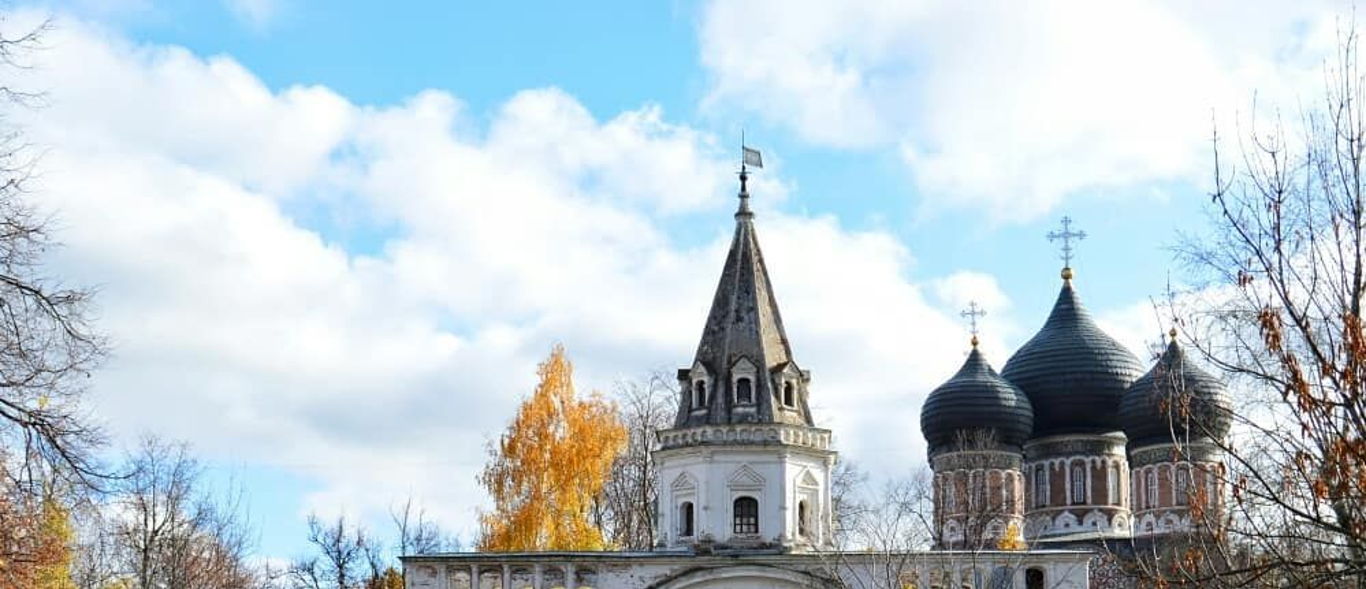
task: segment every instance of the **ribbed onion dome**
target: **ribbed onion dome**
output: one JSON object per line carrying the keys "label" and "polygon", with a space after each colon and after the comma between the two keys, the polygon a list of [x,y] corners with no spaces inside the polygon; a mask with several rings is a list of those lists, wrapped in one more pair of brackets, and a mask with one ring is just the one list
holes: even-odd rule
{"label": "ribbed onion dome", "polygon": [[1075,293],[1070,280],[1066,281],[1043,328],[1013,355],[1002,371],[1002,376],[1023,390],[1029,398],[1035,411],[1033,437],[1072,433],[1106,433],[1120,430],[1117,407],[1125,390],[1143,371],[1142,365],[1134,355],[1097,327]]}
{"label": "ribbed onion dome", "polygon": [[1131,447],[1168,442],[1175,439],[1183,441],[1225,437],[1230,427],[1230,402],[1223,383],[1188,360],[1174,337],[1167,349],[1152,369],[1134,382],[1125,393],[1120,408],[1120,419]]}
{"label": "ribbed onion dome", "polygon": [[988,363],[978,349],[974,347],[964,364],[952,378],[931,392],[924,404],[921,415],[921,427],[932,455],[955,445],[959,440],[959,432],[967,433],[984,430],[993,432],[997,446],[1018,450],[1029,437],[1032,429],[1034,413],[1029,400],[1021,390],[1000,376]]}

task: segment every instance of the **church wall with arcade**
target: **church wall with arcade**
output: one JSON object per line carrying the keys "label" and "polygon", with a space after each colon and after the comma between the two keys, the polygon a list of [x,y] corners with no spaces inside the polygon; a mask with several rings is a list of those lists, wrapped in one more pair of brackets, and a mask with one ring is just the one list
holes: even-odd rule
{"label": "church wall with arcade", "polygon": [[878,586],[890,576],[901,585],[932,589],[958,589],[964,587],[1007,587],[1011,589],[1080,589],[1088,586],[1092,554],[1073,551],[1034,551],[1030,553],[987,551],[969,553],[943,552],[891,553],[693,555],[689,553],[656,551],[635,553],[613,552],[467,553],[404,557],[406,589],[803,589],[838,586]]}

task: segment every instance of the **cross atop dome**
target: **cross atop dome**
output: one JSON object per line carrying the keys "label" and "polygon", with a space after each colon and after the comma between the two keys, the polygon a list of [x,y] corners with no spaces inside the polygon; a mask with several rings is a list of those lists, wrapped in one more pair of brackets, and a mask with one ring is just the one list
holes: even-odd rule
{"label": "cross atop dome", "polygon": [[1062,227],[1062,231],[1051,231],[1045,236],[1051,241],[1062,240],[1061,253],[1061,257],[1064,261],[1063,278],[1070,280],[1072,274],[1071,269],[1071,262],[1073,255],[1073,250],[1072,241],[1075,240],[1079,241],[1085,239],[1088,235],[1083,231],[1072,231],[1071,228],[1072,221],[1069,216],[1064,216],[1061,221]]}
{"label": "cross atop dome", "polygon": [[970,324],[971,342],[974,349],[978,344],[978,319],[988,313],[978,305],[975,300],[969,303],[968,309],[961,311],[960,316],[967,318]]}

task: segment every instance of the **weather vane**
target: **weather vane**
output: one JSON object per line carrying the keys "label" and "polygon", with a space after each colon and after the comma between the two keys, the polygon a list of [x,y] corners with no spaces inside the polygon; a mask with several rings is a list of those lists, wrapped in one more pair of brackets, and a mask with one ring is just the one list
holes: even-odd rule
{"label": "weather vane", "polygon": [[[1064,216],[1062,220],[1062,231],[1050,231],[1046,236],[1051,241],[1062,240],[1062,254],[1061,256],[1064,261],[1064,270],[1070,270],[1073,253],[1073,249],[1072,242],[1074,239],[1078,241],[1085,239],[1088,235],[1083,231],[1071,231],[1072,220],[1068,216]],[[1070,272],[1065,272],[1065,274],[1070,274]]]}
{"label": "weather vane", "polygon": [[739,172],[740,186],[740,191],[739,196],[741,201],[739,214],[749,215],[748,200],[749,196],[747,187],[748,173],[750,167],[761,169],[763,168],[762,156],[759,150],[750,148],[745,144],[743,128],[741,136],[741,167]]}
{"label": "weather vane", "polygon": [[978,319],[987,314],[985,310],[980,307],[975,301],[970,301],[968,308],[960,313],[961,316],[969,319],[972,338],[972,345],[975,347],[978,343]]}

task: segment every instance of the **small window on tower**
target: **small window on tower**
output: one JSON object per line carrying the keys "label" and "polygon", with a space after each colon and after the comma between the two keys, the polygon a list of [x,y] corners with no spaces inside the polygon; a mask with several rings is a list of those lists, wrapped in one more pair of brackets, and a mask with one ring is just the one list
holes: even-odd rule
{"label": "small window on tower", "polygon": [[1177,505],[1187,505],[1189,502],[1189,477],[1190,473],[1187,469],[1178,467],[1175,480],[1175,500]]}
{"label": "small window on tower", "polygon": [[1121,490],[1119,481],[1120,479],[1118,466],[1111,465],[1108,470],[1107,481],[1107,491],[1110,504],[1117,505],[1121,504],[1120,498]]}
{"label": "small window on tower", "polygon": [[806,500],[803,500],[798,502],[798,534],[803,537],[809,536],[809,514]]}
{"label": "small window on tower", "polygon": [[783,392],[783,405],[789,407],[795,406],[795,396],[793,383],[789,381],[784,383]]}
{"label": "small window on tower", "polygon": [[758,501],[752,497],[738,497],[733,504],[733,532],[737,534],[757,534],[759,530],[758,525]]}
{"label": "small window on tower", "polygon": [[679,515],[680,519],[679,526],[679,535],[682,537],[690,537],[694,536],[694,506],[692,502],[685,502],[680,505]]}
{"label": "small window on tower", "polygon": [[1085,467],[1080,464],[1073,466],[1071,473],[1071,478],[1072,504],[1085,504],[1087,500]]}
{"label": "small window on tower", "polygon": [[1146,504],[1149,509],[1156,508],[1160,506],[1158,494],[1158,480],[1156,470],[1149,470],[1146,474]]}
{"label": "small window on tower", "polygon": [[736,382],[736,404],[749,405],[754,403],[753,392],[750,378],[739,378]]}
{"label": "small window on tower", "polygon": [[694,389],[694,408],[706,407],[707,403],[707,397],[706,382],[702,380],[698,380],[695,384]]}
{"label": "small window on tower", "polygon": [[1037,507],[1043,507],[1048,505],[1048,485],[1046,468],[1042,464],[1035,467],[1034,476],[1034,505]]}

